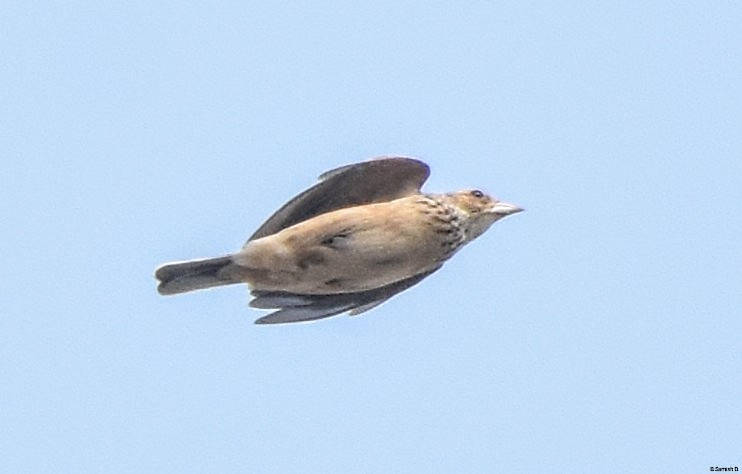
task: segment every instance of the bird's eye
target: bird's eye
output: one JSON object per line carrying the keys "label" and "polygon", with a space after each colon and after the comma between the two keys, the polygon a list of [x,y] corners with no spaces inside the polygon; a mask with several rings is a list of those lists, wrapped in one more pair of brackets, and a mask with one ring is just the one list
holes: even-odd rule
{"label": "bird's eye", "polygon": [[478,190],[472,190],[470,194],[474,197],[480,199],[484,197],[484,193],[482,191]]}

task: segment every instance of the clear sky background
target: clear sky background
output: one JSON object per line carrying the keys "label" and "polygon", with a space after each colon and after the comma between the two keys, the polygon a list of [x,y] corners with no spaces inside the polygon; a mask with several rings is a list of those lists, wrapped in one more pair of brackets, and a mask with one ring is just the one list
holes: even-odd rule
{"label": "clear sky background", "polygon": [[[738,2],[288,2],[5,2],[0,9],[0,128],[3,291],[0,324],[0,469],[4,472],[666,472],[701,473],[713,466],[742,466],[742,7]],[[501,222],[422,283],[363,316],[333,318],[313,324],[266,327],[251,324],[262,312],[248,308],[245,288],[234,287],[168,298],[157,295],[152,270],[162,262],[234,252],[268,215],[330,168],[384,154],[416,156],[431,164],[430,192],[479,187],[528,211]]]}

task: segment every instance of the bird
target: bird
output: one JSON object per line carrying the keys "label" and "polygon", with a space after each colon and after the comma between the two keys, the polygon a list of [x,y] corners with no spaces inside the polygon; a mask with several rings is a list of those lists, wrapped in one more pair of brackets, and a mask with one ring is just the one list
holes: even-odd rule
{"label": "bird", "polygon": [[254,308],[276,310],[256,320],[255,324],[277,324],[313,321],[345,313],[355,315],[368,311],[431,275],[464,246],[483,234],[493,224],[503,218],[522,211],[521,207],[498,200],[477,188],[441,194],[422,192],[421,187],[430,175],[430,167],[418,159],[400,156],[386,156],[340,167],[323,173],[316,184],[290,200],[263,223],[237,253],[213,258],[167,263],[155,270],[159,294],[171,295],[226,285],[246,283],[253,298],[249,305]]}

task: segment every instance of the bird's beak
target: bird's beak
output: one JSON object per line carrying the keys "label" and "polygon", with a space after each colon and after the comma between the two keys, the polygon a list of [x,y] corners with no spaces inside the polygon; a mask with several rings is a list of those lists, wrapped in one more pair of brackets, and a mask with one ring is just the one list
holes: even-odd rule
{"label": "bird's beak", "polygon": [[525,210],[515,205],[504,202],[497,202],[490,210],[489,212],[495,214],[503,216],[503,217],[509,215],[524,211]]}

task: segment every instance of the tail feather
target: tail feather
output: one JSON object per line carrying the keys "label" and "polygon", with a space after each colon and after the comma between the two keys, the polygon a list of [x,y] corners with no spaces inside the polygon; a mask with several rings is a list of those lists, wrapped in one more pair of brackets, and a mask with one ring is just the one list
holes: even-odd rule
{"label": "tail feather", "polygon": [[242,283],[243,281],[236,272],[230,270],[234,267],[232,257],[227,256],[208,259],[166,264],[156,269],[155,276],[160,282],[158,286],[158,292],[163,295],[170,295],[219,286]]}

